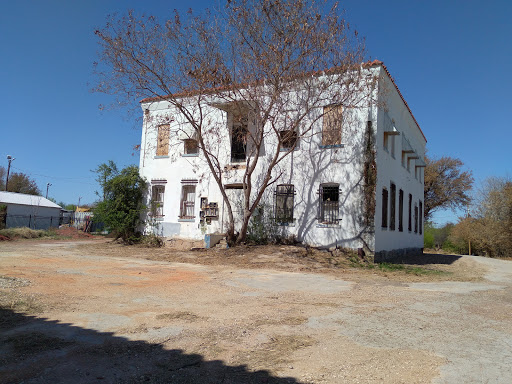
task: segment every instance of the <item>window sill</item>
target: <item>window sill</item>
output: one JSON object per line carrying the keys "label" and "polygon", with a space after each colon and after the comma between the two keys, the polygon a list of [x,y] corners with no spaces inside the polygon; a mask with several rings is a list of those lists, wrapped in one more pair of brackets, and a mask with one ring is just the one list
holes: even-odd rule
{"label": "window sill", "polygon": [[157,217],[153,217],[151,218],[155,221],[164,221],[164,216],[161,216]]}
{"label": "window sill", "polygon": [[318,223],[316,226],[316,228],[341,228],[341,226],[340,224],[328,223]]}
{"label": "window sill", "polygon": [[274,223],[278,226],[287,227],[295,227],[295,222],[293,221],[289,221],[291,222],[278,222]]}
{"label": "window sill", "polygon": [[280,148],[280,152],[294,152],[300,149],[299,148],[297,145],[296,147],[292,149],[291,147],[284,148]]}
{"label": "window sill", "polygon": [[165,155],[161,156],[154,156],[154,159],[160,159],[169,158],[169,155]]}
{"label": "window sill", "polygon": [[199,157],[199,154],[183,154],[180,156],[185,157]]}
{"label": "window sill", "polygon": [[179,218],[178,221],[179,222],[195,222],[195,218],[191,219],[183,219]]}
{"label": "window sill", "polygon": [[345,146],[345,144],[343,143],[341,144],[325,145],[319,145],[319,148],[322,149],[327,149],[340,148],[344,148]]}

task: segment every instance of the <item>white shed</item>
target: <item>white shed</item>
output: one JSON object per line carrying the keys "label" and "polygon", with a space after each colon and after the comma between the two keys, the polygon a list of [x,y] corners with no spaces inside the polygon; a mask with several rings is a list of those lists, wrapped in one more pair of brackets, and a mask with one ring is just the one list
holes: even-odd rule
{"label": "white shed", "polygon": [[59,225],[61,207],[49,200],[41,196],[2,191],[0,194],[0,206],[3,205],[7,206],[6,216],[5,220],[6,228],[19,227],[28,227],[34,229],[47,229],[51,227],[58,227]]}

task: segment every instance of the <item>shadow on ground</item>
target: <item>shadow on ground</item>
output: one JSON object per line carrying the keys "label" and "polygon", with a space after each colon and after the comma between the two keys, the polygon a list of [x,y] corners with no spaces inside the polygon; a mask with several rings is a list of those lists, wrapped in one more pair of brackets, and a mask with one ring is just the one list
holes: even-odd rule
{"label": "shadow on ground", "polygon": [[443,264],[449,265],[460,259],[463,256],[457,255],[436,254],[432,253],[425,253],[417,256],[408,255],[396,258],[392,260],[393,263],[397,263],[413,265]]}
{"label": "shadow on ground", "polygon": [[153,344],[142,341],[133,341],[107,333],[78,327],[68,324],[18,313],[8,309],[0,308],[0,382],[7,383],[188,383],[299,383],[296,379],[272,376],[267,370],[249,371],[246,365],[230,366],[219,360],[207,361],[199,354],[188,354],[179,349],[167,350],[159,344]]}

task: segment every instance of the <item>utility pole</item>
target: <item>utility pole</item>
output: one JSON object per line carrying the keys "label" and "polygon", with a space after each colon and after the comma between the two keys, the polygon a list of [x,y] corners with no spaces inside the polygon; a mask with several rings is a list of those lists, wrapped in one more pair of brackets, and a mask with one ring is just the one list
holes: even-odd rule
{"label": "utility pole", "polygon": [[6,181],[5,187],[5,191],[9,190],[8,189],[8,183],[10,170],[11,164],[12,161],[16,159],[9,155],[7,155],[8,165]]}
{"label": "utility pole", "polygon": [[48,191],[50,186],[52,186],[52,184],[51,183],[47,183],[46,198],[48,198]]}
{"label": "utility pole", "polygon": [[[468,242],[469,254],[471,257],[471,241],[468,237]],[[467,211],[467,216],[468,220],[470,217],[470,213],[469,204],[468,202]]]}

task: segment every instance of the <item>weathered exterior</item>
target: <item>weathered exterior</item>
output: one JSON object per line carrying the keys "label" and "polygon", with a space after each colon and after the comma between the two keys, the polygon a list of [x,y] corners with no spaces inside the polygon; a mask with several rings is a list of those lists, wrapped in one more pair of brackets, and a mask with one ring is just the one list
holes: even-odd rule
{"label": "weathered exterior", "polygon": [[[396,184],[395,219],[399,216],[398,191],[413,195],[416,204],[423,200],[423,161],[426,141],[420,129],[386,69],[380,62],[367,69],[379,78],[373,103],[364,99],[357,105],[344,108],[341,143],[334,145],[322,145],[322,108],[313,109],[308,117],[313,123],[313,132],[299,139],[297,147],[275,170],[274,175],[280,175],[278,181],[267,190],[262,205],[266,211],[275,214],[277,185],[293,185],[293,219],[286,222],[275,222],[275,229],[283,237],[294,237],[299,241],[315,246],[330,247],[362,248],[374,254],[379,261],[401,250],[421,250],[424,237],[405,226],[402,231],[382,227],[382,190]],[[152,200],[151,193],[158,194],[161,208],[157,215],[149,216],[151,224],[148,228],[163,236],[202,239],[205,233],[223,233],[226,229],[227,216],[220,191],[201,153],[185,153],[184,140],[194,136],[191,129],[189,133],[179,114],[167,101],[150,101],[141,103],[145,116],[142,134],[140,164],[140,173],[150,184],[148,203]],[[245,163],[232,162],[230,133],[233,129],[233,116],[228,107],[213,104],[204,108],[210,120],[220,127],[214,148],[219,159],[224,165],[223,183],[234,206],[239,206],[242,191],[239,187]],[[338,189],[339,202],[336,208],[339,221],[327,223],[319,217],[320,194],[326,193],[327,188]],[[169,151],[159,151],[158,136],[158,121],[170,120]],[[265,154],[273,153],[276,143],[267,141],[255,175],[261,175],[268,163]],[[193,191],[193,211],[183,218],[182,203],[184,191]],[[370,187],[366,184],[365,169],[368,165],[369,155],[377,172],[376,183]],[[218,215],[207,220],[201,219],[209,210],[201,208],[201,201],[216,204]],[[415,149],[411,153],[408,147],[404,158],[409,162],[409,170],[402,165],[402,136]],[[373,189],[374,212],[368,220],[368,208],[364,201],[369,189]],[[388,129],[394,129],[394,158],[389,141]],[[252,129],[257,122],[249,116],[248,129]],[[408,216],[408,206],[404,203],[403,211],[404,221]],[[384,136],[387,136],[387,149],[384,148]],[[367,146],[369,136],[372,144]],[[389,127],[390,120],[394,128]]]}

